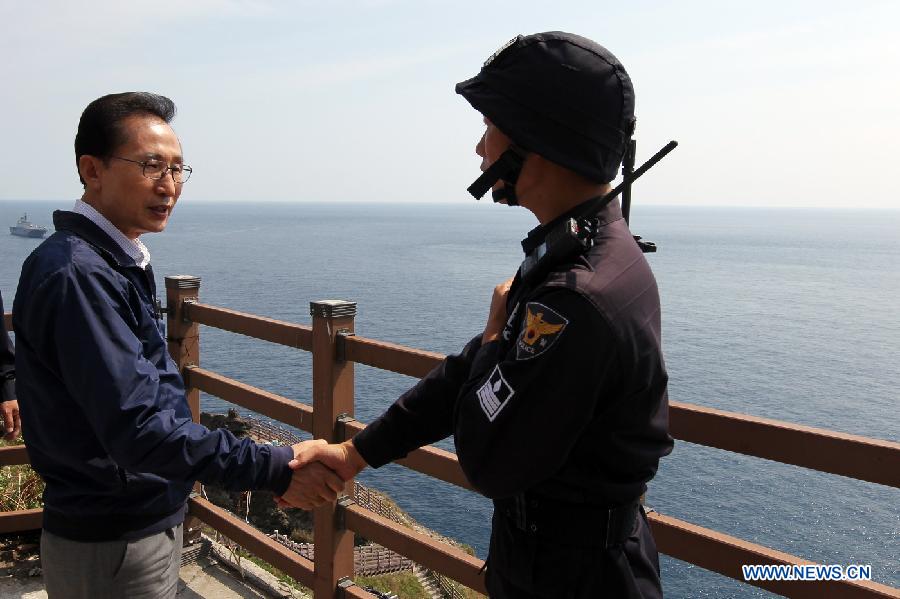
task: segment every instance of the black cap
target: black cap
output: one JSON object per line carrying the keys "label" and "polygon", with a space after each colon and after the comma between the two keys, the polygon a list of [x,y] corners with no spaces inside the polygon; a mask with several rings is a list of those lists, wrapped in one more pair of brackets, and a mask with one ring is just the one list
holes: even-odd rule
{"label": "black cap", "polygon": [[522,149],[539,155],[599,183],[607,183],[615,178],[634,127],[634,91],[628,74],[615,56],[599,44],[577,35],[563,32],[547,32],[514,38],[487,59],[478,75],[456,85],[456,91]]}

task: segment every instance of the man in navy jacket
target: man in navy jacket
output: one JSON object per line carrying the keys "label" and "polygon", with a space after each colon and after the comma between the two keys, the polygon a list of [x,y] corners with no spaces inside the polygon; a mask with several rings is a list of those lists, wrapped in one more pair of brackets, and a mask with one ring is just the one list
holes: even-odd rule
{"label": "man in navy jacket", "polygon": [[54,213],[55,232],[25,260],[14,305],[17,385],[25,439],[33,466],[46,482],[41,553],[46,588],[50,597],[174,597],[177,587],[186,500],[195,480],[220,484],[231,490],[269,489],[293,506],[308,508],[334,499],[344,483],[326,467],[293,473],[287,464],[301,448],[261,446],[221,429],[212,431],[192,421],[182,378],[167,351],[148,250],[138,238],[143,233],[162,231],[192,170],[183,161],[180,142],[169,124],[176,110],[170,99],[150,93],[127,93],[104,96],[89,104],[81,117],[75,142],[78,173],[86,191],[71,212]]}

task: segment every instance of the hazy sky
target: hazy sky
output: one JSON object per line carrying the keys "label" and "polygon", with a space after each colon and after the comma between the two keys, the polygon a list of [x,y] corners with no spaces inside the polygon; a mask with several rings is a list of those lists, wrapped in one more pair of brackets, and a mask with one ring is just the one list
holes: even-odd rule
{"label": "hazy sky", "polygon": [[486,57],[515,34],[560,29],[592,37],[618,55],[636,83],[639,163],[672,138],[681,146],[636,186],[635,201],[650,204],[762,205],[894,208],[900,191],[895,163],[900,157],[900,2],[755,1],[751,2],[577,2],[357,1],[283,2],[220,0],[133,2],[83,0],[79,2],[0,0],[0,199],[73,199],[80,195],[72,145],[80,111],[95,97],[117,91],[150,90],[170,96],[179,108],[174,125],[196,174],[183,191],[182,201],[345,201],[466,202],[466,186],[480,173],[473,149],[482,129],[480,117],[453,89],[454,84],[475,74]]}

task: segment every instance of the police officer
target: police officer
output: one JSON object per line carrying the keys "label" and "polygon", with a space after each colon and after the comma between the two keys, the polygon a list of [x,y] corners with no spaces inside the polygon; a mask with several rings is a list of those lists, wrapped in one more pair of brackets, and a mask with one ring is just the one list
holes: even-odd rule
{"label": "police officer", "polygon": [[[486,584],[494,598],[662,597],[657,551],[639,499],[673,442],[667,431],[667,378],[660,343],[660,312],[657,286],[648,265],[622,217],[617,200],[578,222],[586,203],[609,192],[634,126],[634,93],[628,73],[608,50],[588,39],[568,33],[550,32],[515,38],[489,58],[478,75],[457,85],[456,91],[484,116],[486,131],[476,147],[484,173],[469,189],[477,197],[491,189],[494,200],[530,209],[541,223],[521,242],[527,258],[516,277],[496,287],[486,328],[457,355],[448,358],[350,442],[310,449],[295,465],[319,458],[347,478],[367,465],[377,467],[406,455],[411,450],[453,434],[461,467],[474,487],[495,502]],[[580,252],[553,252],[553,242],[572,221],[588,225],[589,234]]]}

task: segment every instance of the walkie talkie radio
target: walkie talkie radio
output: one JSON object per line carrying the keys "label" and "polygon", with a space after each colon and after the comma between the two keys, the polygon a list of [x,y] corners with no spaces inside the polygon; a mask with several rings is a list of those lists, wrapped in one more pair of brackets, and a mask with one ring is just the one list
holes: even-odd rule
{"label": "walkie talkie radio", "polygon": [[[623,217],[626,223],[630,223],[631,192],[631,184],[634,180],[634,165],[636,157],[636,141],[632,138],[627,145],[623,161],[623,180],[626,184],[622,192],[622,211]],[[656,252],[656,246],[653,242],[647,241],[636,235],[634,238],[643,253],[649,253]]]}
{"label": "walkie talkie radio", "polygon": [[[577,215],[564,221],[548,233],[543,243],[530,252],[520,266],[519,273],[523,282],[544,276],[552,266],[565,258],[587,250],[592,246],[597,223],[596,215],[619,194],[623,194],[622,213],[627,223],[629,221],[632,183],[663,158],[677,146],[677,142],[672,140],[636,170],[632,171],[634,163],[635,141],[631,140],[628,145],[623,162],[623,181],[607,194],[587,201]],[[644,252],[656,252],[655,244],[641,240],[640,236],[635,236],[635,241]]]}

